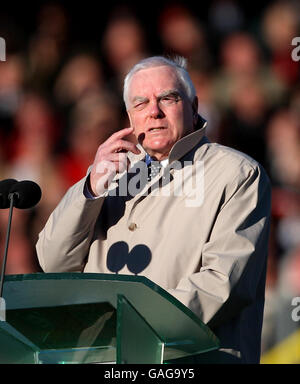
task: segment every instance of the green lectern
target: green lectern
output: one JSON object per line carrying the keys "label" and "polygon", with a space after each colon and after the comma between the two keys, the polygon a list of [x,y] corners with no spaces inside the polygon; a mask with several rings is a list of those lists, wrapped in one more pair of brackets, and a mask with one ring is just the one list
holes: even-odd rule
{"label": "green lectern", "polygon": [[39,273],[23,275],[8,275],[5,280],[3,294],[6,306],[6,321],[0,321],[0,363],[63,364],[104,363],[167,363],[172,360],[205,353],[219,348],[219,341],[206,325],[185,306],[163,289],[143,276],[83,273]]}

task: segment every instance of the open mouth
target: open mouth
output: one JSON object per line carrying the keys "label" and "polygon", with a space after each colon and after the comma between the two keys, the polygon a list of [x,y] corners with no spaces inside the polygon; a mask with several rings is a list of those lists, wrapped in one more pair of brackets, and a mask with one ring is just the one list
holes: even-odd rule
{"label": "open mouth", "polygon": [[147,131],[150,132],[155,132],[158,131],[156,132],[163,130],[167,128],[164,127],[153,127],[155,128],[151,128]]}

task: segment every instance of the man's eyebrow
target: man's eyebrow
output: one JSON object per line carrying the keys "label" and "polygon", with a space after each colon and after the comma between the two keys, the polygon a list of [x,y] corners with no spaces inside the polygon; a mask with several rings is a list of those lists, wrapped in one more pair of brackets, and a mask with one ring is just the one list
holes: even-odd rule
{"label": "man's eyebrow", "polygon": [[140,96],[136,96],[132,99],[132,103],[139,101],[140,102],[146,101],[149,100],[145,97]]}
{"label": "man's eyebrow", "polygon": [[181,92],[177,89],[169,89],[171,90],[167,90],[158,95],[158,98],[162,98],[168,96],[181,96]]}
{"label": "man's eyebrow", "polygon": [[[167,90],[158,95],[157,98],[160,99],[167,96],[181,96],[181,92],[177,89],[170,89],[168,90]],[[139,96],[135,96],[132,100],[131,102],[133,103],[137,102],[141,102],[148,101],[148,99],[147,97]]]}

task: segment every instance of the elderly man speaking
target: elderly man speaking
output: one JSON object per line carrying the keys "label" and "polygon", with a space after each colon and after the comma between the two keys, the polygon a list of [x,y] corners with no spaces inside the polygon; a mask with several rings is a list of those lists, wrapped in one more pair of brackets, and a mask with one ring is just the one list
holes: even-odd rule
{"label": "elderly man speaking", "polygon": [[169,292],[201,318],[221,340],[221,353],[232,361],[248,363],[258,363],[260,358],[260,343],[264,303],[270,208],[270,183],[264,170],[255,160],[235,150],[209,141],[205,134],[206,123],[198,114],[198,101],[183,58],[171,59],[155,56],[143,60],[135,65],[126,76],[124,83],[124,98],[131,126],[116,132],[99,146],[93,164],[89,169],[85,178],[70,188],[52,214],[39,236],[37,251],[41,266],[45,272],[57,272],[76,271],[105,273],[142,274]]}

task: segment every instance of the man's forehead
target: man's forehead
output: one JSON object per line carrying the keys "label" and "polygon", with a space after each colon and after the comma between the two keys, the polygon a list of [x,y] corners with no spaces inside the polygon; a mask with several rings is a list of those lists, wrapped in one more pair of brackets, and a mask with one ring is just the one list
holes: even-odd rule
{"label": "man's forehead", "polygon": [[134,74],[131,79],[129,90],[131,94],[135,94],[135,90],[139,91],[143,90],[154,89],[159,92],[163,92],[169,89],[177,89],[181,88],[177,73],[173,67],[167,66],[161,66],[157,67],[146,68],[139,71]]}

